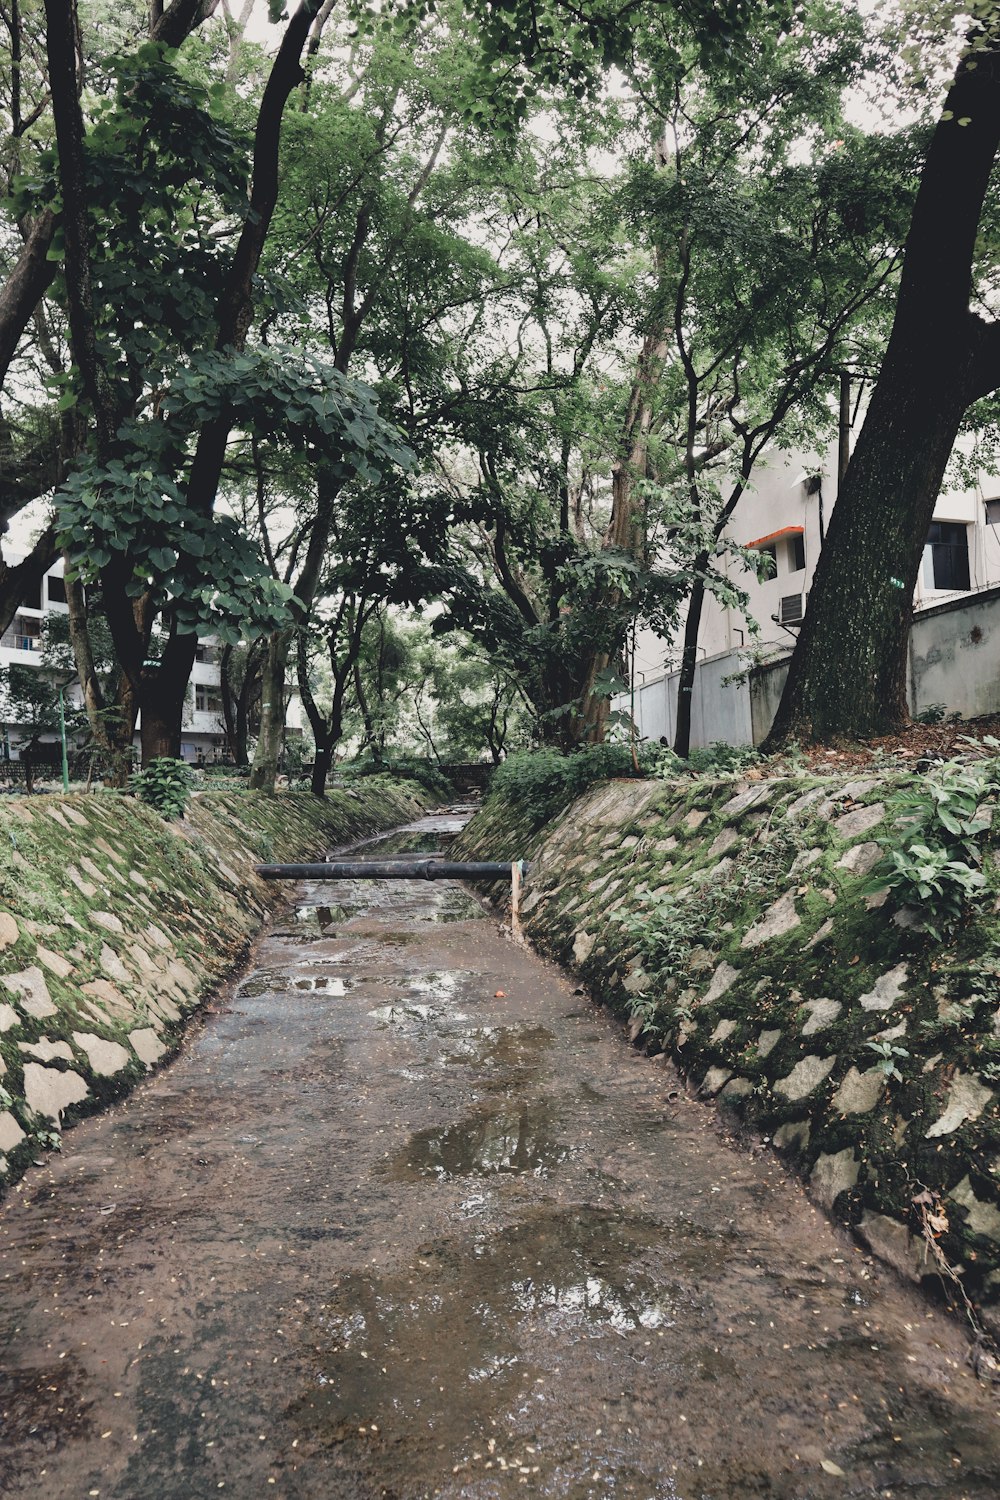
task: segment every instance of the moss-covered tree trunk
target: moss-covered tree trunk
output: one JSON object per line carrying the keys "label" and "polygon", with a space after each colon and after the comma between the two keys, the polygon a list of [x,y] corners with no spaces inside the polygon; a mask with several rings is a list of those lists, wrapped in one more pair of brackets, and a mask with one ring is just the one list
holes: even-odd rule
{"label": "moss-covered tree trunk", "polygon": [[261,670],[260,729],[249,783],[252,790],[274,792],[284,733],[286,669],[292,634],[289,630],[272,633],[268,641],[267,652]]}
{"label": "moss-covered tree trunk", "polygon": [[913,595],[927,533],[945,469],[965,408],[1000,383],[1000,323],[984,321],[970,311],[973,258],[984,197],[1000,141],[1000,45],[983,31],[959,67],[929,149],[908,238],[893,331],[867,417],[835,508],[769,744],[772,748],[794,738],[826,741],[894,730],[907,720],[906,668]]}

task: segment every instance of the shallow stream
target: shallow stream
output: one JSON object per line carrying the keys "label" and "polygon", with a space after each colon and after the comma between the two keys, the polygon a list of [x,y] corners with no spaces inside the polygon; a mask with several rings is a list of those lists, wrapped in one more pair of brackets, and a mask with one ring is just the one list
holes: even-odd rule
{"label": "shallow stream", "polygon": [[[0,1210],[0,1495],[45,1500],[202,1500],[221,1494],[301,1500],[626,1496],[646,1500],[798,1500],[863,1496],[993,1500],[1000,1494],[1000,1398],[971,1373],[962,1328],[870,1261],[817,1211],[771,1156],[728,1143],[710,1106],[688,1099],[670,1070],[631,1051],[614,1025],[561,972],[515,945],[470,893],[449,882],[326,883],[300,888],[257,947],[253,966],[194,1031],[180,1058],[119,1107],[71,1132],[63,1155],[35,1169]],[[430,817],[378,851],[440,848],[462,819]]]}

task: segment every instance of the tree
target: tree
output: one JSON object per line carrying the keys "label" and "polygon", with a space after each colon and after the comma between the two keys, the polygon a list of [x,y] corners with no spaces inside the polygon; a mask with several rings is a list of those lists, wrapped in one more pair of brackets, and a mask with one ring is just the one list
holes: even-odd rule
{"label": "tree", "polygon": [[[68,319],[81,396],[93,414],[93,448],[64,484],[58,500],[63,539],[80,568],[98,576],[125,686],[125,722],[142,712],[143,759],[178,754],[181,714],[199,629],[224,635],[240,617],[263,629],[287,616],[288,591],[270,579],[248,540],[214,508],[233,427],[264,431],[276,441],[311,442],[343,469],[406,456],[363,388],[312,362],[245,346],[254,314],[255,278],[277,196],[279,136],[286,102],[303,77],[299,60],[320,2],[303,0],[288,22],[257,108],[248,200],[239,145],[211,108],[215,96],[183,73],[175,56],[152,44],[112,65],[119,82],[114,100],[87,132],[77,98],[78,68],[72,38],[72,0],[48,0],[48,54],[57,100],[58,187],[62,196]],[[234,249],[220,252],[206,213],[234,221]],[[148,651],[153,621],[165,611],[165,643],[157,660]]]}
{"label": "tree", "polygon": [[1000,321],[972,308],[991,309],[995,278],[995,242],[976,243],[1000,141],[1000,6],[980,6],[928,148],[908,234],[892,332],[859,439],[838,496],[769,744],[773,748],[792,738],[826,740],[891,732],[907,722],[906,659],[914,590],[928,529],[949,456],[966,408],[1000,384]]}
{"label": "tree", "polygon": [[259,704],[262,641],[258,640],[247,645],[227,643],[222,648],[219,659],[221,695],[228,750],[236,766],[249,766],[248,744],[251,724],[251,714],[255,704]]}
{"label": "tree", "polygon": [[[461,104],[479,57],[453,5],[397,34],[363,20],[329,27],[314,64],[306,108],[288,123],[282,193],[263,269],[285,288],[284,304],[271,316],[268,331],[321,350],[343,374],[357,366],[378,391],[382,411],[400,425],[417,457],[428,455],[455,421],[454,398],[443,377],[461,308],[484,305],[494,264],[468,237],[468,216],[489,193],[497,173],[492,140],[482,126],[470,127]],[[260,790],[273,786],[283,728],[279,718],[284,676],[297,633],[308,631],[328,551],[352,533],[351,507],[359,503],[318,466],[314,482],[291,480],[296,496],[294,520],[285,512],[285,539],[265,538],[265,549],[294,593],[294,624],[270,635],[265,673],[264,710],[251,781]],[[345,690],[363,621],[417,567],[418,537],[440,530],[447,520],[448,499],[424,484],[413,495],[407,514],[413,545],[401,553],[376,517],[373,524],[385,547],[380,565],[361,540],[367,574],[360,589],[333,584],[338,602],[331,611],[319,609],[324,656],[330,653],[335,689],[332,723],[320,714],[313,726],[317,737],[316,786],[325,783],[325,763],[341,730],[340,694]],[[289,484],[287,476],[264,476],[269,488]],[[386,493],[386,514],[396,515],[397,501]]]}
{"label": "tree", "polygon": [[[13,663],[0,669],[0,707],[4,720],[21,731],[20,758],[24,765],[27,791],[33,791],[33,770],[42,740],[60,737],[63,729],[76,747],[88,749],[100,758],[105,742],[95,745],[89,730],[87,714],[76,707],[68,690],[76,675],[67,617],[51,613],[43,620],[37,665],[29,666]],[[96,614],[93,627],[94,669],[106,684],[114,675],[113,651],[106,628]]]}
{"label": "tree", "polygon": [[[569,745],[596,733],[608,696],[609,664],[617,655],[630,622],[643,616],[666,630],[691,582],[682,565],[653,566],[659,536],[651,516],[643,526],[614,501],[627,487],[613,477],[617,457],[648,442],[643,405],[657,359],[641,357],[635,379],[623,377],[618,349],[637,321],[636,256],[623,242],[609,183],[595,176],[587,159],[590,148],[609,144],[577,131],[578,115],[543,153],[523,149],[493,217],[507,296],[503,314],[517,327],[517,339],[499,353],[495,327],[488,319],[468,331],[456,377],[471,399],[454,451],[442,454],[444,474],[472,530],[455,552],[449,618],[480,641],[493,660],[516,672],[546,737]],[[494,393],[488,407],[476,412],[473,391],[488,385]],[[474,472],[463,454],[467,447],[476,455]]]}
{"label": "tree", "polygon": [[473,643],[459,639],[449,642],[434,641],[421,652],[425,666],[426,692],[413,694],[416,709],[421,711],[424,698],[430,699],[429,718],[440,740],[440,753],[434,744],[435,757],[448,762],[479,761],[487,754],[496,765],[513,749],[522,748],[531,740],[531,720],[522,697],[519,683],[512,673],[492,663]]}
{"label": "tree", "polygon": [[[636,32],[632,98],[617,102],[600,137],[587,113],[564,109],[544,163],[516,158],[506,230],[498,233],[518,341],[505,370],[506,389],[479,430],[465,430],[477,453],[480,522],[477,561],[454,586],[452,615],[520,673],[547,736],[568,745],[601,736],[628,632],[642,622],[668,635],[688,600],[682,687],[693,677],[702,600],[710,589],[736,604],[742,596],[715,564],[720,537],[766,446],[810,443],[836,420],[825,396],[844,363],[867,365],[871,336],[861,324],[893,275],[907,206],[911,142],[872,143],[842,124],[840,98],[873,58],[858,17],[814,3],[794,34],[780,39],[764,22],[748,30],[751,62],[739,78],[701,66],[695,47],[676,55],[671,34],[651,23]],[[596,146],[628,162],[618,178],[593,173],[589,158]],[[450,467],[457,494],[469,491],[460,460]],[[495,355],[471,345],[483,369]],[[679,748],[686,753],[687,729],[681,716]]]}
{"label": "tree", "polygon": [[30,793],[34,787],[34,765],[39,745],[44,737],[59,733],[59,691],[47,672],[14,663],[0,669],[0,708],[5,724],[15,724],[24,734],[20,747],[20,759],[24,766],[26,790]]}
{"label": "tree", "polygon": [[701,614],[716,558],[734,551],[745,566],[752,559],[725,544],[726,529],[763,455],[777,448],[809,449],[826,445],[838,420],[832,394],[844,378],[865,378],[877,360],[910,207],[915,143],[909,131],[890,138],[867,136],[843,121],[842,97],[876,58],[857,15],[814,5],[800,34],[760,41],[756,66],[737,97],[710,77],[693,76],[662,105],[660,161],[640,175],[631,190],[633,216],[652,242],[662,323],[659,381],[649,398],[651,432],[659,438],[658,484],[685,492],[690,520],[703,526],[703,542],[693,561],[694,583],[687,605],[679,679],[675,751],[687,756]]}

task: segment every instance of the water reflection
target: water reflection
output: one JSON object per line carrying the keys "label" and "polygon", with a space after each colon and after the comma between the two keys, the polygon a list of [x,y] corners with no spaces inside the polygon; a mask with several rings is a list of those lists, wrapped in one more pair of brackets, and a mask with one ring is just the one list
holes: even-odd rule
{"label": "water reflection", "polygon": [[513,1284],[513,1299],[521,1312],[551,1312],[571,1316],[625,1333],[642,1328],[650,1330],[672,1325],[674,1321],[669,1303],[645,1277],[637,1276],[617,1284],[597,1275],[587,1275],[576,1281],[563,1282],[529,1278]]}
{"label": "water reflection", "polygon": [[502,1173],[541,1176],[552,1166],[564,1161],[571,1155],[571,1147],[556,1136],[556,1115],[548,1105],[523,1103],[472,1115],[450,1126],[434,1128],[417,1133],[392,1163],[389,1174],[399,1181],[433,1174],[441,1179],[471,1175],[487,1176]]}
{"label": "water reflection", "polygon": [[493,1065],[508,1069],[522,1069],[539,1065],[542,1057],[554,1040],[552,1033],[544,1027],[527,1025],[502,1027],[477,1027],[458,1037],[451,1044],[451,1050],[444,1055],[443,1062],[449,1065]]}

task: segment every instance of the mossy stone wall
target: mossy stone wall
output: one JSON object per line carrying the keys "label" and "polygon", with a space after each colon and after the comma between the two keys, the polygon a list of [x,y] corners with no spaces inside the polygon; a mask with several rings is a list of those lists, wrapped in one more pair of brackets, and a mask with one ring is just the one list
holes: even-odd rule
{"label": "mossy stone wall", "polygon": [[[530,859],[520,912],[528,935],[557,959],[577,969],[596,996],[623,1015],[636,1041],[655,1037],[696,1086],[796,1163],[818,1201],[857,1229],[873,1249],[913,1279],[934,1276],[946,1260],[989,1326],[1000,1327],[1000,916],[990,903],[946,945],[934,940],[870,883],[885,825],[885,800],[905,777],[751,779],[719,782],[615,782],[594,789],[539,832],[522,810],[489,802],[461,838],[465,856]],[[634,920],[664,922],[662,898],[672,898],[702,930],[667,979],[643,971]]]}
{"label": "mossy stone wall", "polygon": [[184,821],[168,823],[132,798],[116,793],[0,799],[0,1194],[68,1124],[128,1091],[179,1044],[187,1017],[241,956],[279,890],[253,874],[254,863],[299,859],[417,816],[427,801],[417,789],[372,780],[319,801],[307,795],[206,792],[194,797]]}

